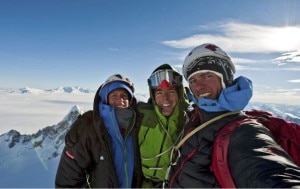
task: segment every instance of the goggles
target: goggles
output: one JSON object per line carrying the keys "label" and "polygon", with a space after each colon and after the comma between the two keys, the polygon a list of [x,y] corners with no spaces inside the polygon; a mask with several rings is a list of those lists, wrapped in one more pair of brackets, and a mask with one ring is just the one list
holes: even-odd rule
{"label": "goggles", "polygon": [[[182,82],[182,76],[172,70],[159,70],[155,72],[148,78],[148,85],[152,88],[164,88],[164,86],[173,87],[180,85]],[[167,84],[167,85],[164,84],[168,83]]]}

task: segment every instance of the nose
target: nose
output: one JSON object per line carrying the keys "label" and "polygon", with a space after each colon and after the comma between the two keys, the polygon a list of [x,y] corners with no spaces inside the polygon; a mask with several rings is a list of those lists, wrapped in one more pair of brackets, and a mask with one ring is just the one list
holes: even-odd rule
{"label": "nose", "polygon": [[205,90],[206,86],[204,81],[202,80],[197,80],[196,83],[195,81],[191,87],[191,91],[193,92],[193,94],[197,95],[195,94],[200,94],[201,92]]}
{"label": "nose", "polygon": [[125,98],[125,97],[121,95],[118,95],[117,98],[117,100],[123,100],[124,102]]}
{"label": "nose", "polygon": [[169,97],[168,93],[167,92],[163,92],[162,95],[163,100],[164,99],[168,99]]}
{"label": "nose", "polygon": [[203,79],[199,79],[198,77],[197,81],[196,79],[192,86],[195,90],[202,90],[200,89],[204,88],[205,84],[205,81]]}
{"label": "nose", "polygon": [[195,83],[194,89],[198,91],[201,91],[204,87],[203,83],[197,83],[196,85]]}

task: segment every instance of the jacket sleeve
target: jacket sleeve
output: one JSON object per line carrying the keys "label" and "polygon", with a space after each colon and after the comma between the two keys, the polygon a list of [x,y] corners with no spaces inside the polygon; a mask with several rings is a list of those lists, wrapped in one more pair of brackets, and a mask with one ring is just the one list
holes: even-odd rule
{"label": "jacket sleeve", "polygon": [[89,143],[93,127],[92,120],[92,113],[89,112],[79,117],[72,125],[71,128],[66,135],[65,140],[65,146],[61,156],[56,175],[55,184],[55,188],[66,188],[73,187],[80,188],[84,186],[86,182],[86,171],[91,163],[92,159],[90,151],[90,147]]}
{"label": "jacket sleeve", "polygon": [[300,187],[300,168],[293,163],[288,155],[275,141],[269,130],[265,127],[258,123],[247,123],[234,130],[229,145],[229,164],[232,175],[237,187],[240,188],[290,188],[296,186]]}

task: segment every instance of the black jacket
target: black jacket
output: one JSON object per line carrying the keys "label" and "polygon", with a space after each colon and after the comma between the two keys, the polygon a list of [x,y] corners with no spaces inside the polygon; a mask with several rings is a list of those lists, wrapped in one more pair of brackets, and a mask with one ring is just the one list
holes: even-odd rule
{"label": "black jacket", "polygon": [[[73,187],[80,188],[84,187],[103,188],[117,188],[119,187],[113,161],[113,154],[111,138],[102,120],[100,119],[98,106],[99,102],[99,88],[95,95],[94,104],[94,110],[86,112],[75,121],[71,127],[65,138],[65,147],[62,153],[56,176],[55,185],[56,188],[64,188]],[[138,127],[141,121],[141,117],[137,111],[137,119],[131,132],[134,137],[135,163],[133,179],[132,188],[136,188],[141,187],[142,179],[142,175],[140,163],[140,156],[138,148],[138,142],[137,138],[138,134]]]}
{"label": "black jacket", "polygon": [[[300,187],[300,168],[296,166],[274,140],[272,135],[267,128],[258,123],[254,122],[245,124],[234,130],[229,143],[229,165],[233,179],[238,188],[273,188],[271,187],[283,188]],[[234,120],[245,116],[242,112],[239,116],[233,115],[221,119],[204,128],[193,135],[186,141],[180,149],[181,156],[176,165],[171,168],[170,177],[170,188],[218,188],[220,187],[211,168],[212,150],[215,137],[221,127]],[[206,112],[196,107],[191,113],[190,120],[185,129],[187,133],[203,123],[225,112]]]}

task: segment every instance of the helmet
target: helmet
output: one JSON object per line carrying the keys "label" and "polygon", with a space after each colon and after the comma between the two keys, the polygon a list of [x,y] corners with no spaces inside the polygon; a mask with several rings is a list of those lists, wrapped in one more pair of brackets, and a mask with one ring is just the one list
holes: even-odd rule
{"label": "helmet", "polygon": [[109,77],[108,78],[103,84],[103,86],[104,86],[109,83],[116,81],[124,82],[127,86],[128,84],[128,87],[130,87],[132,91],[133,94],[134,92],[134,85],[130,80],[129,78],[123,75],[119,74],[114,74]]}
{"label": "helmet", "polygon": [[195,60],[199,58],[208,56],[209,57],[216,57],[226,61],[227,65],[231,69],[232,73],[235,73],[235,67],[229,55],[219,47],[213,44],[207,43],[196,47],[186,56],[183,66],[182,71],[185,78],[187,80],[191,73],[189,73],[190,69],[192,69],[194,65],[195,64],[196,64]]}

